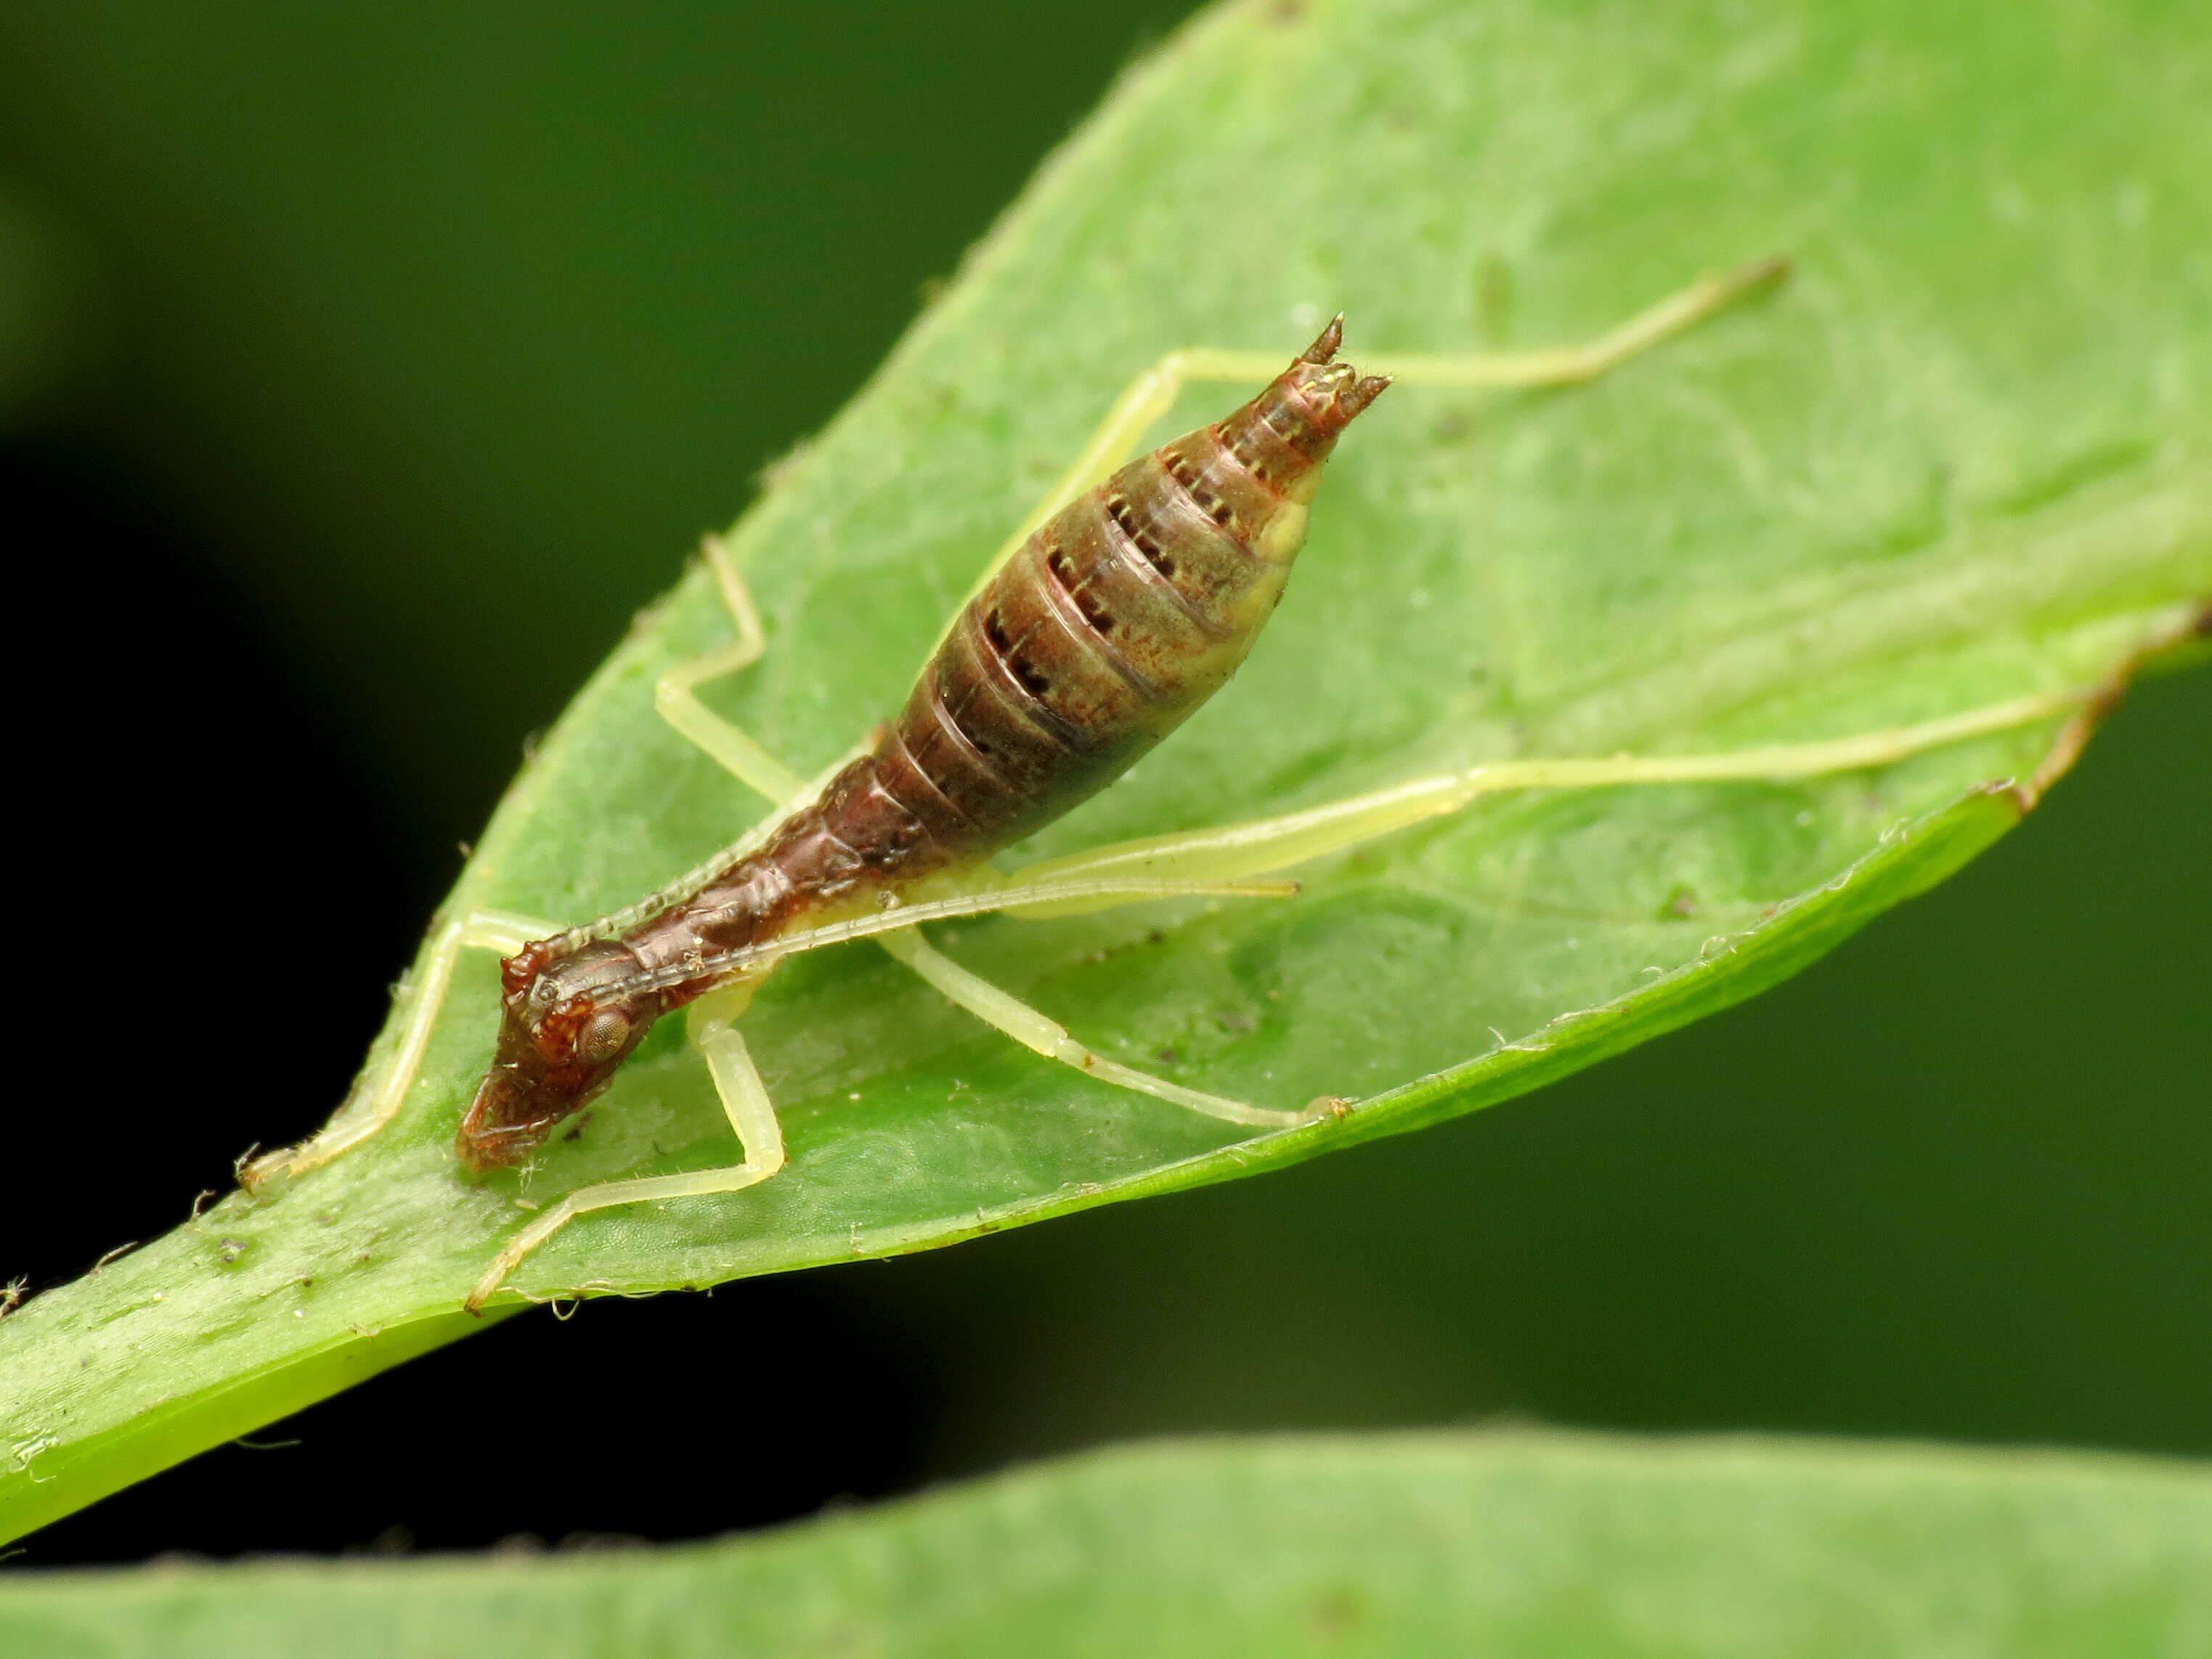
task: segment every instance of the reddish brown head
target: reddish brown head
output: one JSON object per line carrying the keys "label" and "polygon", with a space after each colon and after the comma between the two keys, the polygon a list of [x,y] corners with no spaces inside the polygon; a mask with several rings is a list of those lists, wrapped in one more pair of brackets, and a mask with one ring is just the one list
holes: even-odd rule
{"label": "reddish brown head", "polygon": [[519,1162],[545,1139],[556,1126],[599,1094],[665,1007],[660,992],[624,993],[620,988],[639,972],[640,963],[629,949],[614,941],[599,941],[554,959],[544,945],[532,945],[506,963],[501,1025],[494,1060],[461,1123],[454,1147],[462,1164],[479,1174]]}

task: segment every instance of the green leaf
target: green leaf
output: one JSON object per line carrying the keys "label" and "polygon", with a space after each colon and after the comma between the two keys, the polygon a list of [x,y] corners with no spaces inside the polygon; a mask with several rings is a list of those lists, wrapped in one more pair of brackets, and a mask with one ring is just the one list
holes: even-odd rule
{"label": "green leaf", "polygon": [[[1703,270],[1778,250],[1798,262],[1794,282],[1578,392],[1511,396],[1398,387],[1345,441],[1287,600],[1239,679],[1158,753],[1018,858],[1313,805],[1447,766],[1508,756],[1698,751],[1830,737],[2124,678],[2142,654],[2201,628],[2212,585],[2212,213],[2200,184],[2212,163],[2202,31],[2145,4],[1685,8],[1657,29],[1638,8],[1346,3],[1212,12],[1136,71],[1044,171],[860,398],[775,481],[734,538],[769,617],[769,658],[714,697],[803,773],[823,768],[886,715],[989,551],[1060,470],[1127,377],[1178,343],[1291,351],[1328,311],[1349,313],[1349,353],[1523,346],[1589,337]],[[1097,1203],[1227,1178],[1501,1101],[1769,986],[2002,835],[2071,752],[2055,721],[1815,781],[1503,798],[1314,868],[1297,901],[1158,906],[1075,921],[963,923],[939,941],[1105,1050],[1201,1088],[1275,1105],[1355,1096],[1349,1120],[1261,1139],[1052,1067],[969,1021],[866,945],[790,963],[746,1026],[785,1120],[793,1165],[753,1192],[598,1214],[572,1225],[514,1275],[514,1293],[639,1292],[944,1243]],[[462,1184],[445,1150],[493,1030],[494,963],[468,963],[404,1117],[373,1144],[257,1201],[236,1194],[168,1238],[27,1306],[0,1329],[0,1396],[9,1402],[0,1534],[18,1532],[470,1328],[459,1301],[521,1219],[515,1180]],[[709,583],[695,571],[580,695],[503,805],[451,902],[581,919],[626,902],[726,841],[761,805],[654,718],[650,689],[660,672],[730,637]],[[727,1163],[735,1152],[704,1073],[670,1023],[530,1182],[532,1202],[612,1176]],[[1162,434],[1219,413],[1233,394],[1187,396]]]}
{"label": "green leaf", "polygon": [[2212,1477],[2201,1467],[2081,1457],[1743,1440],[1656,1442],[1527,1434],[1443,1434],[1170,1443],[1116,1450],[749,1540],[653,1551],[23,1575],[0,1588],[0,1646],[11,1652],[118,1659],[252,1655],[706,1656],[733,1653],[1284,1655],[1449,1653],[1604,1656],[2046,1655],[2193,1653],[2212,1633]]}

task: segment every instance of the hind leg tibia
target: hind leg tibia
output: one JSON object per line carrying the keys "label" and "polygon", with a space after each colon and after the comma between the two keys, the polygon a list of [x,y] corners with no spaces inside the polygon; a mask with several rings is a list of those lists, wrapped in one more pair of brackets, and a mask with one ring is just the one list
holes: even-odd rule
{"label": "hind leg tibia", "polygon": [[1310,1121],[1340,1104],[1332,1099],[1298,1112],[1261,1108],[1179,1085],[1108,1060],[1073,1038],[1064,1026],[938,952],[922,939],[917,929],[881,935],[878,943],[955,1004],[1036,1053],[1105,1082],[1140,1092],[1225,1121],[1259,1127],[1284,1128]]}
{"label": "hind leg tibia", "polygon": [[[1827,739],[1701,754],[1510,760],[1431,776],[1292,814],[1212,829],[1144,838],[1030,865],[1015,872],[999,891],[1011,897],[1097,881],[1241,883],[1364,844],[1418,822],[1457,811],[1485,794],[1533,789],[1576,789],[1799,779],[1887,766],[1923,751],[2067,714],[2094,701],[2094,692],[2072,691],[2010,700],[1930,721]],[[1037,919],[1101,909],[1121,901],[1104,894],[1045,904],[1007,905],[1007,913]]]}

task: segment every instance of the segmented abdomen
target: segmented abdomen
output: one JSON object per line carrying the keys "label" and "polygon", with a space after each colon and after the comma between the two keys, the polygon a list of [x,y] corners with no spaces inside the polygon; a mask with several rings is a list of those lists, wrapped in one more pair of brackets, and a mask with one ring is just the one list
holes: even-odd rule
{"label": "segmented abdomen", "polygon": [[770,842],[688,902],[625,939],[648,963],[727,950],[775,935],[800,914],[847,898],[857,887],[896,885],[989,854],[1041,828],[1116,777],[1219,688],[1242,662],[1281,594],[1324,460],[1341,429],[1388,383],[1331,363],[1340,331],[1334,322],[1310,351],[1236,414],[1131,463],[1042,525],[968,606],[924,671],[900,717]]}

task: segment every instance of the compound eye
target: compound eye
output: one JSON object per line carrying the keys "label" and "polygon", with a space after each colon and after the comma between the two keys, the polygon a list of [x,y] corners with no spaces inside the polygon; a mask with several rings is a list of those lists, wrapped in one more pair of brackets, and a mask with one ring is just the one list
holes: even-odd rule
{"label": "compound eye", "polygon": [[589,1021],[577,1039],[576,1055],[580,1063],[594,1066],[604,1064],[619,1056],[630,1035],[634,1022],[621,1009],[611,1008],[599,1012]]}

